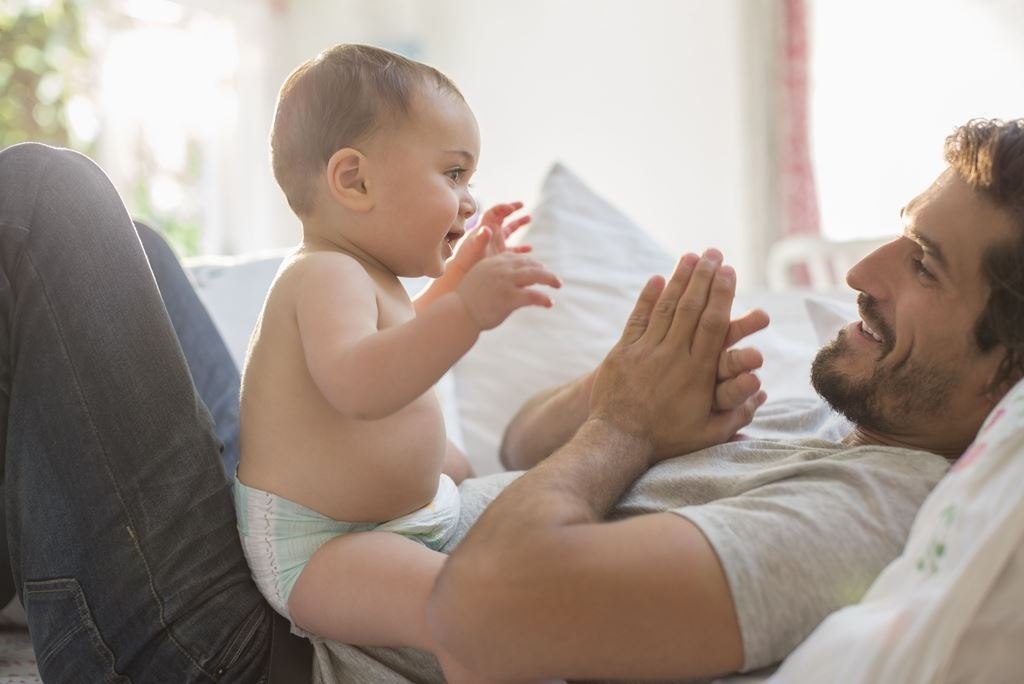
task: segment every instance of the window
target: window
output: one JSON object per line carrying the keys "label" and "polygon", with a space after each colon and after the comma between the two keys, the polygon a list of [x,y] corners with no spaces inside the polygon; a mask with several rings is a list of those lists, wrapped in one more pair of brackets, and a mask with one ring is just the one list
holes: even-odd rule
{"label": "window", "polygon": [[813,3],[811,120],[812,124],[812,149],[820,200],[822,233],[835,240],[874,237],[899,231],[898,209],[932,182],[943,169],[942,142],[955,127],[973,117],[1019,118],[1024,115],[1024,39],[1024,5],[1006,0],[906,0],[899,2],[872,0],[850,3],[817,0]]}

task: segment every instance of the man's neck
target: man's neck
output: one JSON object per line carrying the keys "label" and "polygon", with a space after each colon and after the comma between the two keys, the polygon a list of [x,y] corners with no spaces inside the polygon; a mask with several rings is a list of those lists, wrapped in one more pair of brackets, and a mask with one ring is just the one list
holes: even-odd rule
{"label": "man's neck", "polygon": [[844,438],[842,443],[849,446],[855,446],[878,445],[923,451],[927,451],[943,457],[953,462],[963,453],[963,449],[958,447],[953,449],[939,449],[932,445],[926,445],[909,440],[903,439],[898,436],[883,433],[859,426],[855,426],[853,430]]}

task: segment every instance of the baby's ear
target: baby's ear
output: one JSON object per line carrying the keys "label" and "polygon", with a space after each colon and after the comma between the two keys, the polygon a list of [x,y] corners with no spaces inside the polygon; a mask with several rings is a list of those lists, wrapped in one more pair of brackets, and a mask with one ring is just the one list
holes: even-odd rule
{"label": "baby's ear", "polygon": [[360,152],[352,148],[342,148],[333,153],[326,164],[326,178],[328,190],[332,198],[344,207],[354,211],[367,211],[371,208],[373,203],[367,190],[365,182],[368,159]]}

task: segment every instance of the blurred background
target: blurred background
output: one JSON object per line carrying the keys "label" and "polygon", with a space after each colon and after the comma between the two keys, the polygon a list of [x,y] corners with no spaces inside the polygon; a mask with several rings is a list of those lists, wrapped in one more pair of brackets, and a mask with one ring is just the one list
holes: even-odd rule
{"label": "blurred background", "polygon": [[294,245],[300,231],[270,173],[267,138],[278,88],[293,67],[337,42],[368,42],[434,65],[455,79],[479,119],[483,154],[474,186],[482,202],[532,200],[550,164],[561,160],[673,252],[718,245],[739,268],[746,288],[764,284],[764,252],[786,235],[820,235],[839,241],[875,237],[898,232],[898,209],[943,169],[942,141],[955,125],[973,117],[1024,117],[1024,3],[1014,0],[634,0],[116,0],[0,0],[0,147],[31,139],[72,147],[93,156],[111,176],[132,213],[166,232],[183,255],[242,253]]}

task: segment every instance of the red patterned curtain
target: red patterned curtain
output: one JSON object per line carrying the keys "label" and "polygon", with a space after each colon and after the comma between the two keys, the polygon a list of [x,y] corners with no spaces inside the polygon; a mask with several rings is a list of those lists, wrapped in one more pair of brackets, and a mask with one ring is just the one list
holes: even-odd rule
{"label": "red patterned curtain", "polygon": [[781,229],[784,236],[820,234],[820,219],[814,175],[810,155],[809,105],[809,68],[810,56],[808,10],[808,0],[780,0],[782,4],[782,27],[778,68],[781,77],[778,119],[778,175],[781,198],[782,222]]}

